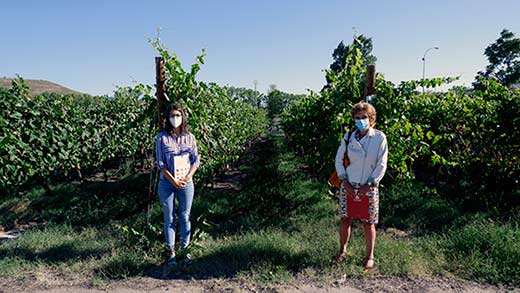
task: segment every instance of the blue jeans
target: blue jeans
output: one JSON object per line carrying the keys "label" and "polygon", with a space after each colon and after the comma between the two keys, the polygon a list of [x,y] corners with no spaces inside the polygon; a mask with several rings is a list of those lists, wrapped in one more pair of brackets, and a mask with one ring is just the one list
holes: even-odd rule
{"label": "blue jeans", "polygon": [[179,205],[179,216],[180,234],[182,241],[181,247],[184,248],[188,246],[190,241],[191,230],[190,213],[194,195],[194,187],[193,182],[190,182],[183,188],[178,189],[169,181],[161,176],[158,186],[158,194],[163,209],[164,221],[164,231],[167,249],[172,250],[175,246],[175,232],[176,222],[175,224],[176,215],[175,198],[177,198]]}

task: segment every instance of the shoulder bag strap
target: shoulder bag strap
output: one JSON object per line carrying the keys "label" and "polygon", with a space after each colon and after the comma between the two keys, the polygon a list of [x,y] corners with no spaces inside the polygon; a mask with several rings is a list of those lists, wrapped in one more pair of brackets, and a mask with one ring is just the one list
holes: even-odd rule
{"label": "shoulder bag strap", "polygon": [[348,136],[346,140],[344,138],[346,149],[345,147],[345,151],[343,159],[345,162],[345,159],[348,159],[348,144],[349,144],[352,133],[352,131],[349,131]]}

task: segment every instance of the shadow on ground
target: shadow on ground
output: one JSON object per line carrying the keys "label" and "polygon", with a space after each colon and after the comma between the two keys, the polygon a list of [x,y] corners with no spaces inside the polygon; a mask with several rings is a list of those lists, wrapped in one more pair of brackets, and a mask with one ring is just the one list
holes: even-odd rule
{"label": "shadow on ground", "polygon": [[309,256],[303,253],[295,254],[288,254],[286,250],[281,249],[274,246],[258,247],[251,243],[244,243],[231,245],[198,259],[196,259],[192,265],[186,266],[181,263],[173,267],[161,266],[154,266],[149,268],[147,275],[154,278],[163,279],[200,279],[223,278],[231,278],[236,277],[239,273],[248,272],[256,269],[260,270],[266,268],[267,265],[269,270],[284,270],[289,271],[294,274],[314,264],[305,263]]}
{"label": "shadow on ground", "polygon": [[146,172],[122,178],[121,180],[108,182],[100,181],[58,185],[53,190],[51,194],[42,193],[31,197],[35,199],[26,198],[3,206],[0,210],[0,223],[6,230],[15,229],[24,225],[50,222],[57,223],[64,223],[79,227],[104,225],[111,220],[117,220],[124,219],[146,210],[148,193],[149,176]]}
{"label": "shadow on ground", "polygon": [[19,259],[27,261],[37,261],[52,264],[73,261],[84,260],[93,257],[100,257],[108,252],[110,248],[83,248],[71,243],[65,243],[60,245],[51,247],[50,248],[35,252],[34,250],[23,247],[19,247],[12,249],[0,249],[0,258],[15,256]]}

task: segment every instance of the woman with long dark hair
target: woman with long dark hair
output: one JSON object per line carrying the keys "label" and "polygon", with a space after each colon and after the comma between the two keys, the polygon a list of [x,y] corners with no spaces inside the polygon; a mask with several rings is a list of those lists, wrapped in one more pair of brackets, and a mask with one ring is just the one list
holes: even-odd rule
{"label": "woman with long dark hair", "polygon": [[[167,252],[167,256],[165,264],[171,265],[176,264],[175,238],[176,216],[176,198],[178,202],[180,234],[182,240],[179,248],[183,249],[187,248],[190,242],[191,231],[190,214],[191,207],[194,195],[194,186],[192,178],[199,166],[200,162],[197,146],[195,138],[188,128],[185,113],[179,105],[173,104],[167,107],[167,118],[165,124],[165,129],[158,134],[156,144],[156,155],[157,165],[160,171],[160,177],[158,187],[158,195],[163,208],[164,220],[164,230]],[[185,252],[183,262],[191,263],[191,255]]]}

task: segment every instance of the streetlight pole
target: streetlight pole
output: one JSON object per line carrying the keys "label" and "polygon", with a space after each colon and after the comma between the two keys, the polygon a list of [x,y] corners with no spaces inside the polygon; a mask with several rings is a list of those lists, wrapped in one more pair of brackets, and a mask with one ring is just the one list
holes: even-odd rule
{"label": "streetlight pole", "polygon": [[440,48],[438,47],[429,47],[425,52],[422,58],[423,64],[423,74],[422,78],[423,84],[422,86],[423,90],[423,95],[425,92],[424,80],[425,78],[425,69],[426,55],[430,50],[434,49],[438,50]]}

